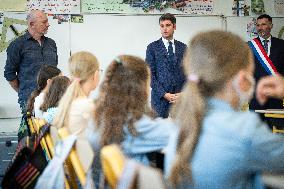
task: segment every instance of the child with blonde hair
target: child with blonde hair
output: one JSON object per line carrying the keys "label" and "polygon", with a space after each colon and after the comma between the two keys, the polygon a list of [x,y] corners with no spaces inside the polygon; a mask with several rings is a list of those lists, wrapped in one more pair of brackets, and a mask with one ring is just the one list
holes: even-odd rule
{"label": "child with blonde hair", "polygon": [[247,111],[246,112],[240,111],[241,107],[251,99],[254,89],[253,69],[254,71],[253,56],[247,44],[239,37],[231,33],[222,31],[209,31],[197,35],[189,42],[189,48],[184,60],[184,65],[188,80],[180,99],[177,103],[172,111],[173,118],[180,127],[179,131],[172,135],[166,153],[166,171],[173,188],[194,188],[201,189],[209,188],[213,189],[226,188],[264,188],[260,178],[260,174],[265,171],[284,171],[284,136],[271,133],[266,124],[261,121],[256,113]]}
{"label": "child with blonde hair", "polygon": [[[69,70],[71,74],[72,78],[72,82],[67,89],[65,93],[61,99],[58,108],[57,113],[52,124],[58,128],[67,127],[70,133],[78,133],[83,136],[89,120],[94,109],[93,101],[90,99],[88,99],[90,92],[96,88],[99,82],[99,64],[97,58],[91,53],[82,51],[74,54],[69,58]],[[80,107],[80,109],[77,108]]]}
{"label": "child with blonde hair", "polygon": [[[56,135],[57,133],[59,135],[63,142],[59,142],[55,148],[59,147],[62,150],[60,155],[65,157],[53,158],[50,162],[48,168],[54,170],[58,177],[54,178],[51,184],[60,185],[64,185],[63,172],[63,166],[57,166],[54,168],[54,164],[59,165],[63,163],[61,158],[65,159],[68,154],[66,151],[72,142],[71,148],[75,146],[75,160],[70,160],[71,162],[66,165],[66,175],[73,182],[84,187],[84,185],[89,186],[89,181],[91,181],[91,170],[90,168],[93,161],[94,155],[93,151],[86,137],[86,130],[92,114],[94,110],[94,101],[88,98],[92,90],[95,89],[99,82],[99,64],[97,59],[91,52],[80,51],[82,52],[73,53],[69,59],[69,69],[72,79],[71,83],[62,97],[59,103],[56,115],[53,120],[52,125],[58,129],[58,133],[54,132],[54,141],[58,139]],[[74,166],[74,162],[78,166],[80,166],[80,172],[77,176],[75,179],[72,174]],[[39,186],[43,183],[38,184],[38,188],[45,186]],[[68,144],[66,148],[61,146]],[[85,174],[86,181],[82,175]],[[46,180],[42,179],[42,183]]]}

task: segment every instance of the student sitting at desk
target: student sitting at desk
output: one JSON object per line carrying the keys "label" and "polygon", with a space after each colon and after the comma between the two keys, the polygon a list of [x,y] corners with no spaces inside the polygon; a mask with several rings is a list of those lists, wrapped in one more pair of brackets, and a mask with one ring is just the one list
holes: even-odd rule
{"label": "student sitting at desk", "polygon": [[46,94],[45,94],[43,102],[39,109],[43,111],[43,119],[44,119],[50,124],[52,124],[54,116],[56,115],[58,107],[57,107],[61,98],[65,92],[67,88],[70,84],[70,81],[68,77],[64,76],[55,76],[51,81],[50,85]]}
{"label": "student sitting at desk", "polygon": [[102,147],[114,143],[121,145],[123,151],[127,156],[135,159],[147,165],[149,164],[149,162],[146,154],[150,152],[159,151],[166,147],[170,135],[176,128],[172,122],[158,118],[154,119],[151,111],[148,105],[148,99],[150,91],[150,70],[147,64],[141,59],[137,57],[128,55],[122,55],[111,62],[111,63],[106,72],[106,76],[101,85],[99,96],[95,103],[94,120],[94,125],[92,125],[94,132],[89,138],[93,145],[98,144]]}
{"label": "student sitting at desk", "polygon": [[[99,154],[99,150],[104,146],[114,143],[120,145],[125,155],[138,161],[146,165],[150,164],[147,154],[153,152],[162,150],[167,146],[169,137],[176,128],[172,122],[159,118],[154,119],[153,115],[148,104],[148,100],[150,92],[150,70],[145,61],[137,57],[129,55],[122,55],[113,60],[107,69],[104,80],[101,85],[99,96],[95,103],[94,120],[94,124],[89,125],[93,132],[89,132],[90,134],[89,139],[95,151]],[[95,183],[98,184],[101,173],[99,155],[95,155],[94,176]]]}
{"label": "student sitting at desk", "polygon": [[90,92],[96,88],[99,82],[100,74],[99,63],[96,57],[91,53],[82,51],[73,54],[69,59],[69,70],[73,79],[72,83],[71,83],[62,97],[59,103],[57,113],[53,121],[53,125],[58,128],[67,127],[69,132],[72,134],[76,133],[79,136],[84,138],[89,119],[94,108],[93,100],[88,98]]}
{"label": "student sitting at desk", "polygon": [[43,65],[39,71],[38,75],[37,76],[37,87],[35,91],[33,91],[29,99],[28,100],[27,107],[27,111],[31,113],[37,118],[42,118],[43,114],[42,110],[40,110],[40,106],[42,105],[45,94],[47,91],[49,87],[51,79],[61,74],[61,72],[57,67],[50,65]]}
{"label": "student sitting at desk", "polygon": [[253,73],[253,60],[252,53],[246,43],[242,41],[240,37],[223,31],[211,31],[199,34],[192,39],[189,45],[189,50],[185,58],[184,63],[188,77],[188,81],[180,99],[175,106],[172,112],[173,117],[180,126],[180,130],[171,137],[166,153],[166,171],[173,188],[209,188],[213,189],[226,188],[262,188],[264,187],[260,179],[260,174],[265,171],[284,171],[284,138],[282,135],[272,134],[265,123],[260,120],[256,113],[247,111],[245,112],[240,111],[240,107],[250,99],[253,93],[254,88]]}

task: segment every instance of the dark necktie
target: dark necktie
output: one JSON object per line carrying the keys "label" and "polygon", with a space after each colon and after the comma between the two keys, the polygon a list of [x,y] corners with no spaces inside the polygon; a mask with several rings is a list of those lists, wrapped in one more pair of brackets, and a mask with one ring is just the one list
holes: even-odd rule
{"label": "dark necktie", "polygon": [[266,52],[267,54],[268,52],[268,44],[269,40],[263,40],[263,45],[264,49]]}
{"label": "dark necktie", "polygon": [[169,41],[168,51],[169,57],[171,63],[174,63],[174,55],[172,43],[173,42]]}

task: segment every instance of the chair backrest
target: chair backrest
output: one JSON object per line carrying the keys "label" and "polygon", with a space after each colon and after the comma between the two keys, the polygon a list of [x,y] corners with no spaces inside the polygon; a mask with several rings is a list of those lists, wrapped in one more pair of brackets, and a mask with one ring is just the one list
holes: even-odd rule
{"label": "chair backrest", "polygon": [[278,129],[277,126],[273,126],[272,128],[272,132],[275,133],[279,133],[284,134],[284,130],[282,129]]}
{"label": "chair backrest", "polygon": [[123,172],[116,187],[118,189],[166,189],[166,182],[165,182],[161,172],[159,169],[150,167],[149,166],[145,166],[133,160],[128,159],[125,166],[123,170]]}
{"label": "chair backrest", "polygon": [[[46,157],[50,160],[54,157],[54,153],[55,145],[58,139],[58,135],[57,128],[53,126],[50,125],[49,130],[43,137],[40,142],[41,146],[45,153]],[[40,119],[32,117],[28,120],[30,122],[29,125],[30,126],[34,127],[33,128],[31,131],[35,133],[39,131],[47,122],[43,119]],[[69,189],[71,184],[70,185],[66,178],[64,178],[65,185],[66,189]]]}
{"label": "chair backrest", "polygon": [[26,117],[28,125],[29,128],[28,128],[31,134],[35,133],[34,122],[33,121],[34,117],[32,116],[30,112],[27,112]]}
{"label": "chair backrest", "polygon": [[[88,171],[91,167],[94,157],[94,153],[89,143],[86,139],[80,138],[78,138],[69,155],[66,161],[69,166],[69,171],[72,175],[74,172],[76,176],[80,182],[82,186],[85,186],[87,182],[87,175]],[[61,139],[63,139],[67,138],[70,134],[67,128],[63,127],[63,128],[58,129],[58,134]]]}
{"label": "chair backrest", "polygon": [[133,160],[126,158],[122,152],[118,145],[112,144],[114,145],[110,145],[104,146],[101,150],[101,161],[104,174],[109,185],[114,189],[166,189],[166,185],[163,178],[162,174],[159,169],[154,168],[145,166]]}
{"label": "chair backrest", "polygon": [[122,152],[118,146],[113,144],[114,145],[110,145],[104,146],[101,150],[101,155],[100,153],[101,159],[102,169],[107,181],[111,187],[111,188],[115,189],[123,172],[123,169],[125,165],[126,160]]}
{"label": "chair backrest", "polygon": [[[46,155],[49,160],[54,156],[54,144],[52,140],[49,132],[47,133],[46,133],[44,137],[41,139],[40,143]],[[45,120],[41,119],[33,118],[33,125],[35,132],[38,132],[42,126],[43,126],[48,123]]]}
{"label": "chair backrest", "polygon": [[12,160],[7,169],[4,177],[2,181],[2,189],[11,188],[33,188],[39,177],[47,165],[47,161],[42,149],[40,145],[40,142],[45,135],[49,129],[49,125],[47,124],[40,129],[38,133],[34,133],[30,136],[26,136],[19,141],[16,152]]}
{"label": "chair backrest", "polygon": [[58,142],[57,141],[61,140],[60,139],[58,135],[58,131],[56,127],[52,125],[50,127],[50,132],[49,133],[52,141],[54,145]]}
{"label": "chair backrest", "polygon": [[[37,185],[36,183],[35,189],[39,189],[44,188],[48,189],[61,188],[68,188],[64,182],[66,183],[65,173],[69,173],[70,172],[65,172],[66,168],[66,164],[65,161],[69,154],[76,141],[76,136],[72,135],[71,136],[57,143],[56,147],[55,148],[55,154],[53,158],[49,162],[47,166],[38,180]],[[67,175],[68,180],[67,184],[71,183],[69,188],[75,189],[78,188],[77,185],[73,185],[76,187],[73,187],[73,186],[70,179],[69,174]],[[76,178],[72,180],[76,182]]]}
{"label": "chair backrest", "polygon": [[136,189],[166,189],[166,183],[160,170],[155,168],[143,166],[144,165],[139,165],[137,171],[138,169],[138,172],[136,184]]}

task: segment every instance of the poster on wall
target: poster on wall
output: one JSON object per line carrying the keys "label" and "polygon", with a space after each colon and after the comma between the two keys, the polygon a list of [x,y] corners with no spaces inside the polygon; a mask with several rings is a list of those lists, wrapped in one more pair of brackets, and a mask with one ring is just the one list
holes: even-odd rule
{"label": "poster on wall", "polygon": [[234,17],[235,16],[249,16],[249,10],[250,6],[249,6],[247,1],[245,0],[233,0],[233,6],[232,8]]}
{"label": "poster on wall", "polygon": [[56,23],[61,24],[65,22],[68,22],[70,19],[70,15],[64,14],[54,14],[53,17],[53,19],[57,19],[58,22]]}
{"label": "poster on wall", "polygon": [[4,24],[3,23],[3,19],[4,13],[2,12],[0,12],[0,25]]}
{"label": "poster on wall", "polygon": [[0,11],[3,11],[7,12],[11,11],[24,12],[26,7],[26,4],[27,0],[0,0]]}
{"label": "poster on wall", "polygon": [[25,33],[27,28],[26,18],[26,14],[20,14],[10,13],[4,12],[6,13],[0,13],[0,53],[5,51],[11,41],[15,39],[19,36]]}
{"label": "poster on wall", "polygon": [[176,1],[170,0],[81,0],[82,12],[85,13],[110,13],[133,14],[159,14],[163,13],[168,12],[175,14],[183,14],[204,15],[209,15],[213,13],[214,4],[214,0],[174,0]]}
{"label": "poster on wall", "polygon": [[258,35],[256,27],[256,18],[253,18],[249,20],[247,24],[247,35],[248,39],[251,39],[249,40],[256,38]]}
{"label": "poster on wall", "polygon": [[38,0],[27,0],[27,6],[26,4],[27,11],[34,10],[41,10],[49,14],[80,14],[80,0]]}
{"label": "poster on wall", "polygon": [[284,27],[283,25],[279,32],[278,37],[279,38],[284,40]]}
{"label": "poster on wall", "polygon": [[284,0],[274,0],[274,5],[275,15],[279,15],[277,16],[281,15],[284,15]]}
{"label": "poster on wall", "polygon": [[71,22],[74,23],[84,23],[84,19],[83,15],[71,15]]}
{"label": "poster on wall", "polygon": [[264,5],[264,1],[262,0],[251,0],[251,11],[256,14],[261,14],[265,13]]}

